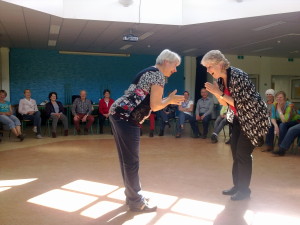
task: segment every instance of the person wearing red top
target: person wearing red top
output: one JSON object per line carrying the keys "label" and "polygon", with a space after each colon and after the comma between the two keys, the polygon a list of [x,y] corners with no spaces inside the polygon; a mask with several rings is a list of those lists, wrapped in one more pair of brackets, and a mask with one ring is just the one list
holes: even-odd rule
{"label": "person wearing red top", "polygon": [[100,99],[99,104],[99,120],[100,130],[100,134],[103,134],[103,126],[106,119],[108,120],[109,116],[109,110],[111,106],[114,102],[115,101],[111,98],[110,97],[110,90],[106,89],[103,92],[104,98]]}

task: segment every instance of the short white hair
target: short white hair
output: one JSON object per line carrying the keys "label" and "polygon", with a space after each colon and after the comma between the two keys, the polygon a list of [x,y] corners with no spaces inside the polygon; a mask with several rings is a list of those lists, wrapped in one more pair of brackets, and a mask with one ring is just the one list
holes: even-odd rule
{"label": "short white hair", "polygon": [[212,63],[210,64],[216,65],[222,62],[223,63],[223,67],[224,69],[228,69],[230,67],[230,63],[226,58],[221,52],[222,51],[216,50],[212,50],[208,52],[202,57],[201,63],[202,65],[208,63]]}
{"label": "short white hair", "polygon": [[177,53],[173,52],[168,49],[164,49],[166,50],[163,50],[157,58],[156,60],[156,64],[161,65],[165,62],[163,61],[168,61],[172,63],[174,62],[178,62],[178,66],[181,62],[181,58]]}

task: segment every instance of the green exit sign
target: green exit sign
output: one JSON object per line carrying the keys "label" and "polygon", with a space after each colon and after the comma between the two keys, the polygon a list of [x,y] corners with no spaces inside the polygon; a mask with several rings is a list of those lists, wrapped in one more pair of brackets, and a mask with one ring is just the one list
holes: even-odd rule
{"label": "green exit sign", "polygon": [[288,62],[293,62],[295,60],[292,58],[288,58]]}
{"label": "green exit sign", "polygon": [[237,56],[237,58],[241,60],[244,59],[244,56]]}

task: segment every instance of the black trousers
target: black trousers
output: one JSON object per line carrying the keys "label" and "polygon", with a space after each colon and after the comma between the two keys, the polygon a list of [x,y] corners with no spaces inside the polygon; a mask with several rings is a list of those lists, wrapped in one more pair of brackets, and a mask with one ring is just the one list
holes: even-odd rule
{"label": "black trousers", "polygon": [[110,120],[112,129],[118,152],[119,159],[121,171],[122,176],[125,188],[125,193],[126,197],[129,207],[136,208],[141,207],[144,203],[144,198],[141,193],[141,186],[139,176],[139,158],[140,136],[140,126],[136,125],[111,115],[109,116]]}
{"label": "black trousers", "polygon": [[252,154],[254,147],[251,142],[243,132],[241,128],[237,117],[234,117],[232,130],[231,141],[231,148],[233,161],[232,172],[233,183],[235,188],[240,192],[247,193],[251,192],[249,188],[252,174]]}

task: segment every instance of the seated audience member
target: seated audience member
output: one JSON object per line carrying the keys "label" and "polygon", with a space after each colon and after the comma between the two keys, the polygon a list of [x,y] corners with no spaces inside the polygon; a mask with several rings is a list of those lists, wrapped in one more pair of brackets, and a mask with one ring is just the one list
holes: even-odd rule
{"label": "seated audience member", "polygon": [[[263,152],[266,151],[272,151],[274,147],[273,145],[274,139],[274,126],[272,123],[271,126],[269,129],[268,133],[266,135],[266,144],[267,148],[262,150]],[[272,106],[274,103],[275,91],[273,89],[269,89],[265,92],[267,106],[268,108],[268,112],[271,119],[272,110]]]}
{"label": "seated audience member", "polygon": [[[297,124],[300,116],[298,115],[296,110],[294,104],[286,100],[286,93],[283,91],[278,91],[275,96],[276,102],[273,104],[272,109],[271,121],[274,126],[275,133],[278,137],[279,135],[278,142],[279,147],[286,134],[288,129],[293,126]],[[274,140],[274,136],[271,136],[272,140]]]}
{"label": "seated audience member", "polygon": [[87,94],[85,90],[81,90],[80,93],[80,98],[76,98],[73,103],[72,108],[72,114],[74,117],[73,119],[75,128],[77,132],[77,134],[81,135],[80,125],[80,121],[85,122],[86,122],[86,125],[84,129],[84,134],[87,135],[89,130],[92,125],[94,121],[94,117],[91,114],[93,110],[93,108],[91,102],[91,101],[86,98]]}
{"label": "seated audience member", "polygon": [[56,138],[56,132],[58,120],[61,120],[63,124],[64,128],[64,136],[68,136],[68,119],[64,114],[64,108],[61,102],[59,101],[57,101],[57,93],[55,92],[51,92],[48,97],[49,97],[50,102],[47,103],[45,107],[45,108],[47,115],[51,120],[52,118],[52,137],[55,138]]}
{"label": "seated audience member", "polygon": [[278,151],[274,151],[274,154],[276,154],[280,156],[284,156],[286,152],[290,147],[294,140],[296,138],[300,136],[300,124],[298,124],[294,126],[290,128],[289,128],[284,138],[279,146],[279,150]]}
{"label": "seated audience member", "polygon": [[[151,112],[148,118],[149,118],[150,127],[148,128],[150,128],[149,137],[154,137],[155,123],[156,114],[155,112]],[[143,134],[142,127],[143,129],[143,124],[140,124],[140,136],[144,135]]]}
{"label": "seated audience member", "polygon": [[4,90],[0,90],[0,122],[4,125],[8,126],[14,135],[22,141],[24,140],[24,136],[21,131],[21,125],[20,121],[17,117],[13,115],[12,106],[11,108],[11,103],[7,101],[5,101],[5,99],[7,96],[7,92]]}
{"label": "seated audience member", "polygon": [[201,97],[203,97],[199,99],[196,106],[196,120],[198,120],[202,121],[203,129],[203,133],[202,138],[205,139],[207,138],[208,130],[210,121],[212,117],[213,107],[214,106],[213,99],[208,97],[208,91],[204,88],[202,88],[201,91]]}
{"label": "seated audience member", "polygon": [[198,127],[197,122],[192,112],[193,112],[193,108],[194,104],[193,100],[190,100],[189,97],[189,92],[185,90],[184,95],[185,100],[178,108],[179,111],[178,118],[179,116],[176,129],[176,138],[180,138],[184,127],[184,123],[187,119],[188,120],[193,131],[194,138],[198,138],[200,135],[200,133]]}
{"label": "seated audience member", "polygon": [[211,137],[211,142],[213,143],[217,143],[218,141],[218,135],[222,129],[223,129],[225,125],[229,123],[227,120],[226,116],[227,112],[228,106],[222,106],[220,113],[220,114],[217,118],[214,124],[214,130]]}
{"label": "seated audience member", "polygon": [[161,121],[160,128],[159,136],[164,136],[164,129],[167,124],[170,128],[171,126],[169,122],[169,119],[175,118],[176,112],[178,108],[178,106],[176,105],[170,104],[163,109],[159,111],[161,117]]}
{"label": "seated audience member", "polygon": [[99,120],[100,130],[100,134],[103,134],[103,128],[105,120],[108,120],[109,118],[109,110],[111,106],[114,102],[115,101],[111,98],[110,97],[110,90],[106,89],[103,92],[104,98],[100,99],[99,104]]}
{"label": "seated audience member", "polygon": [[37,107],[36,101],[35,100],[31,98],[31,93],[30,89],[26,89],[24,92],[24,94],[25,98],[20,100],[19,104],[18,111],[22,116],[23,120],[29,120],[33,121],[34,125],[33,130],[35,134],[36,132],[36,138],[40,139],[41,137],[42,139],[41,132],[41,114]]}

